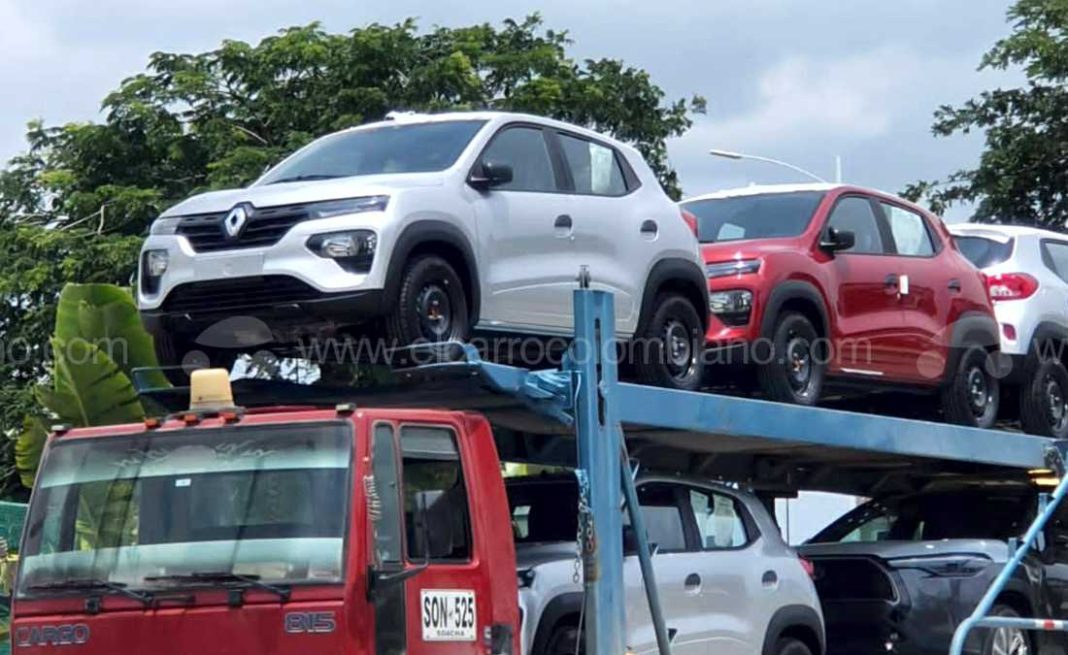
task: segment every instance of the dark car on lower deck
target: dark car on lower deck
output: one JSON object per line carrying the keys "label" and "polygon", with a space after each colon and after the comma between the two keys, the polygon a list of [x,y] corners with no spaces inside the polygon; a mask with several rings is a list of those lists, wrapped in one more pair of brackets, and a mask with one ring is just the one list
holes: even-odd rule
{"label": "dark car on lower deck", "polygon": [[[828,655],[864,655],[878,653],[921,655],[947,653],[955,628],[970,615],[1011,555],[1010,541],[1023,536],[1036,513],[1039,493],[1029,482],[1005,484],[974,483],[930,488],[924,492],[884,496],[863,504],[832,523],[798,551],[815,566],[815,582],[825,613]],[[996,602],[993,615],[1064,619],[1068,618],[1068,511],[1061,509],[1050,523],[1036,547],[1027,555]],[[975,629],[966,643],[965,653],[1025,655],[1068,652],[1068,638],[1063,633]]]}

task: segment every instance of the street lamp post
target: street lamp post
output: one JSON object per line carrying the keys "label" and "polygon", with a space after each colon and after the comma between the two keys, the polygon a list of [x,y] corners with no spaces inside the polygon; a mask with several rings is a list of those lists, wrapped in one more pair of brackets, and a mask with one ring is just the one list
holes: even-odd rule
{"label": "street lamp post", "polygon": [[[824,183],[828,182],[819,176],[805,169],[787,162],[767,157],[717,149],[712,149],[708,152],[713,156],[735,160],[746,160],[759,161],[781,166],[792,170],[808,177],[818,182]],[[837,160],[836,168],[838,181],[841,182],[840,164],[840,160]]]}

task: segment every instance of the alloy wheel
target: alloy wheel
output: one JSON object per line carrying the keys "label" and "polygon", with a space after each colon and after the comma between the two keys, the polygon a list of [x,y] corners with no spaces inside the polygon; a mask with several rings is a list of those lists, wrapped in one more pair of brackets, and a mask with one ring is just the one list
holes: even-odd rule
{"label": "alloy wheel", "polygon": [[1026,636],[1021,630],[1014,628],[997,628],[994,634],[992,644],[991,655],[1029,655],[1029,648]]}

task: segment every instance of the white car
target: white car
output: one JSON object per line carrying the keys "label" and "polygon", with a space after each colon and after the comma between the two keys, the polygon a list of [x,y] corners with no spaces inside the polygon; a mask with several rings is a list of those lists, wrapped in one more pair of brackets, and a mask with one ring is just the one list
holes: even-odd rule
{"label": "white car", "polygon": [[204,193],[170,208],[155,221],[142,250],[138,294],[139,307],[165,365],[181,364],[191,351],[228,364],[236,353],[262,349],[285,353],[306,338],[351,333],[381,335],[391,347],[422,341],[466,340],[475,331],[564,337],[573,334],[572,295],[581,267],[588,267],[593,288],[614,292],[618,336],[648,338],[656,352],[636,363],[636,374],[648,383],[695,389],[700,379],[700,348],[708,318],[708,292],[695,235],[636,149],[583,128],[539,117],[499,112],[469,112],[432,115],[407,114],[322,137],[284,160],[248,188]]}
{"label": "white car", "polygon": [[[823,655],[825,648],[824,623],[820,602],[811,574],[811,565],[785,544],[776,525],[761,501],[751,494],[725,486],[671,477],[649,476],[636,480],[638,497],[650,545],[654,550],[652,563],[673,655]],[[580,568],[576,561],[577,515],[560,509],[577,506],[578,486],[572,474],[515,477],[506,482],[515,535],[521,612],[520,655],[574,655],[580,631],[584,595]],[[644,590],[632,531],[624,513],[624,574],[627,651],[642,655],[657,653],[655,632]]]}
{"label": "white car", "polygon": [[955,224],[948,226],[963,254],[984,272],[1000,328],[1001,352],[1011,358],[1012,365],[1004,384],[1017,388],[1020,395],[1020,418],[1026,432],[1068,439],[1068,375],[1061,350],[1068,342],[1068,235],[1029,227],[975,224]]}

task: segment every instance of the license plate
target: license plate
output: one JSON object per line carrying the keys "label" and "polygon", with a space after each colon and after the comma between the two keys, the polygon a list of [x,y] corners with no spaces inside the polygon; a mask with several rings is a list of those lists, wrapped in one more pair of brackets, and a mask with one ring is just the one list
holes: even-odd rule
{"label": "license plate", "polygon": [[474,592],[469,590],[435,590],[423,589],[421,593],[421,617],[423,641],[435,642],[450,641],[472,642],[476,640],[476,600]]}
{"label": "license plate", "polygon": [[194,271],[197,279],[217,279],[221,277],[244,277],[261,275],[264,267],[264,258],[262,254],[231,254],[224,257],[199,257],[194,260]]}

